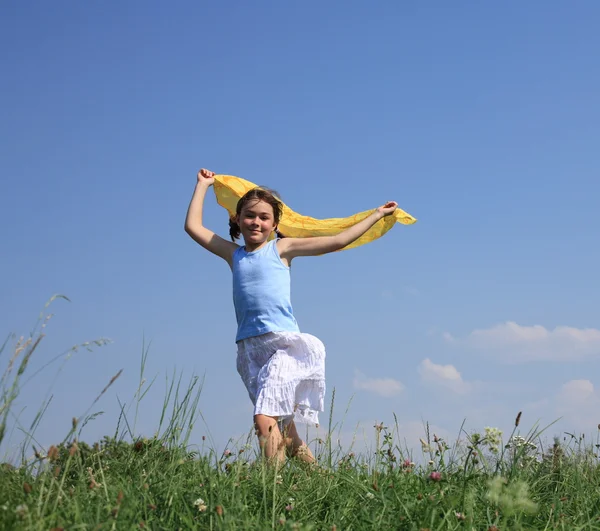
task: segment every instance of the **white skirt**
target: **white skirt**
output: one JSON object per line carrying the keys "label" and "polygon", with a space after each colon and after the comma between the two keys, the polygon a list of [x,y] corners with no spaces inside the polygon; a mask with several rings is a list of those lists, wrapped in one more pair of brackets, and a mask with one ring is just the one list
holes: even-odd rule
{"label": "white skirt", "polygon": [[248,338],[238,342],[237,369],[247,389],[254,406],[254,414],[261,414],[278,418],[280,422],[286,423],[292,420],[311,425],[318,425],[318,412],[323,411],[325,390],[325,347],[319,339],[309,334],[293,332],[272,332],[260,336]]}

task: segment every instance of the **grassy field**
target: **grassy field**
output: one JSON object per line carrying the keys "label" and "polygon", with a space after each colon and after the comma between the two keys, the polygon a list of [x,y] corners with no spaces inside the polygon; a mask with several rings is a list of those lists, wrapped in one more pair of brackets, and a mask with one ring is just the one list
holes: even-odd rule
{"label": "grassy field", "polygon": [[[521,437],[520,414],[516,417],[514,432],[504,437],[496,429],[486,428],[480,433],[462,433],[458,441],[445,441],[424,429],[419,455],[413,457],[401,445],[397,426],[374,425],[375,449],[371,455],[353,455],[332,443],[333,436],[310,442],[319,462],[317,467],[291,460],[278,469],[258,458],[252,437],[247,443],[216,453],[203,441],[189,441],[198,415],[199,384],[194,378],[188,385],[174,379],[166,395],[156,438],[136,438],[134,423],[124,412],[115,421],[115,434],[90,446],[81,441],[82,430],[95,413],[73,420],[71,431],[53,446],[42,448],[35,444],[35,428],[43,414],[43,406],[24,442],[19,460],[0,464],[0,529],[97,529],[298,529],[349,530],[353,529],[440,530],[600,529],[600,470],[598,464],[598,434],[588,438],[571,435],[543,446],[540,430],[533,429]],[[29,338],[5,344],[0,352],[9,360],[0,383],[0,444],[4,438],[10,412],[31,358],[43,336],[44,318]],[[141,385],[135,394],[138,405],[148,388]],[[95,400],[94,405],[118,377],[117,373]]]}

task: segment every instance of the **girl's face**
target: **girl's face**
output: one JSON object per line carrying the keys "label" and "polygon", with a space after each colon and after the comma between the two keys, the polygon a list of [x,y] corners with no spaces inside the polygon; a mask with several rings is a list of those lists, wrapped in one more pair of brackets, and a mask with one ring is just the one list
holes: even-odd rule
{"label": "girl's face", "polygon": [[251,247],[256,248],[266,242],[271,234],[276,228],[273,209],[271,205],[261,200],[251,200],[242,209],[236,221],[240,227],[240,230],[246,244],[249,244]]}

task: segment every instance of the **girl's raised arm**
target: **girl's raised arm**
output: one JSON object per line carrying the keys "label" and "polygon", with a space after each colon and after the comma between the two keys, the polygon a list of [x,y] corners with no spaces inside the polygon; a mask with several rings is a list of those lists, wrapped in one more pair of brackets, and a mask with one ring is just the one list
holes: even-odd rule
{"label": "girl's raised arm", "polygon": [[340,250],[356,240],[374,225],[378,221],[384,217],[393,213],[398,206],[396,202],[392,201],[377,208],[371,215],[344,231],[338,234],[333,236],[298,238],[285,238],[278,240],[278,249],[281,257],[285,259],[289,262],[296,256],[311,256],[320,255]]}
{"label": "girl's raised arm", "polygon": [[198,173],[197,178],[198,179],[194,193],[188,209],[185,224],[185,231],[200,245],[214,254],[224,259],[231,267],[233,255],[238,246],[237,245],[222,238],[204,226],[202,217],[203,211],[203,205],[207,189],[214,183],[214,173],[205,169],[201,169]]}

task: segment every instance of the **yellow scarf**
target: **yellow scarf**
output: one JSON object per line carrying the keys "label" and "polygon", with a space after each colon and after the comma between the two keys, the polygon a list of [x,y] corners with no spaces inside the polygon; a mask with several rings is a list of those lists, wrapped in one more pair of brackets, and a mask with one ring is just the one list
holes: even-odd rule
{"label": "yellow scarf", "polygon": [[[339,233],[369,216],[374,210],[365,211],[346,218],[317,219],[299,214],[290,209],[287,205],[283,204],[283,210],[278,229],[284,236],[297,238],[334,235]],[[245,193],[258,186],[251,182],[237,177],[226,175],[215,175],[214,189],[218,204],[225,208],[231,217],[236,216],[236,207],[239,200]],[[372,226],[366,233],[343,249],[347,250],[374,241],[382,236],[393,227],[396,222],[406,225],[410,225],[416,222],[416,218],[397,207],[392,215],[384,217]]]}

